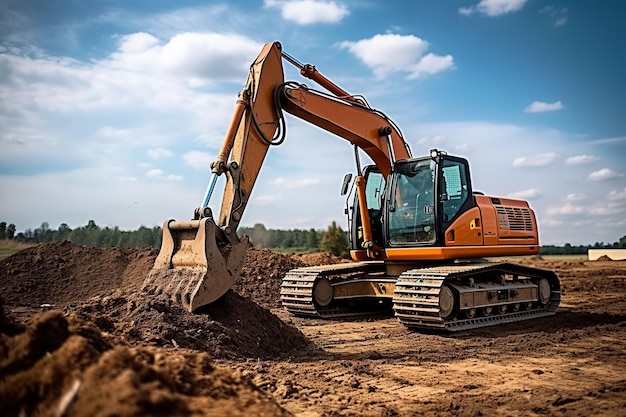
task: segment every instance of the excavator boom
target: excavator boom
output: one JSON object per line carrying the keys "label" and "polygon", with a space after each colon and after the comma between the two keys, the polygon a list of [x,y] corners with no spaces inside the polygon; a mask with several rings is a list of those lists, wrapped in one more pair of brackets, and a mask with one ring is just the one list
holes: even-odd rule
{"label": "excavator boom", "polygon": [[[283,142],[285,130],[282,109],[349,141],[369,155],[387,176],[395,160],[409,158],[410,152],[399,130],[384,114],[368,107],[364,100],[352,96],[319,73],[312,64],[303,65],[282,51],[280,42],[267,43],[252,64],[245,87],[240,92],[217,159],[211,164],[212,178],[199,208],[195,210],[193,219],[186,221],[166,220],[163,225],[162,245],[154,266],[143,285],[143,290],[157,294],[164,294],[191,311],[218,300],[236,281],[244,261],[249,239],[238,236],[237,229],[269,147]],[[313,80],[326,89],[329,93],[312,90],[302,84],[284,82],[283,59],[298,67],[303,76]],[[208,204],[219,175],[226,177],[219,216],[215,218]]]}

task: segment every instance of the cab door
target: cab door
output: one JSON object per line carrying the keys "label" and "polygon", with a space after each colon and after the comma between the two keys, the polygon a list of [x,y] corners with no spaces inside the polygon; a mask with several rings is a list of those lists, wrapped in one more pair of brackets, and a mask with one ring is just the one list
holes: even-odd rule
{"label": "cab door", "polygon": [[436,219],[436,162],[430,158],[422,158],[397,162],[393,171],[387,205],[386,230],[388,247],[408,247],[433,245],[436,241],[437,236]]}
{"label": "cab door", "polygon": [[[381,246],[383,238],[382,223],[382,209],[385,193],[386,180],[382,173],[373,165],[369,165],[364,168],[363,175],[366,181],[366,199],[374,243]],[[346,208],[350,229],[350,245],[352,250],[361,250],[363,242],[362,219],[360,213],[359,203],[357,194],[355,192],[351,206]]]}

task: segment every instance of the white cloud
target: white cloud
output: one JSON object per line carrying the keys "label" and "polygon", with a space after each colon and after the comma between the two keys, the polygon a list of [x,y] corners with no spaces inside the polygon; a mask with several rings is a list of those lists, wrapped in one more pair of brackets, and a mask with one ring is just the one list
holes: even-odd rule
{"label": "white cloud", "polygon": [[567,8],[558,8],[558,9],[553,6],[546,6],[539,11],[540,14],[546,14],[553,22],[554,27],[558,27],[562,26],[566,24],[568,19]]}
{"label": "white cloud", "polygon": [[234,76],[241,80],[241,75],[246,73],[252,61],[262,48],[261,44],[243,36],[231,34],[207,33],[184,33],[173,36],[163,47],[159,59],[164,68],[177,76],[183,75],[198,80],[230,79]]}
{"label": "white cloud", "polygon": [[418,148],[434,146],[438,147],[442,147],[446,141],[446,137],[442,135],[436,135],[431,137],[427,136],[422,137],[417,140],[416,144]]}
{"label": "white cloud", "polygon": [[621,205],[614,203],[610,203],[602,205],[597,205],[590,208],[589,214],[593,216],[611,216],[623,212],[624,210]]}
{"label": "white cloud", "polygon": [[209,170],[211,163],[216,159],[209,154],[205,152],[195,151],[189,151],[191,152],[186,152],[183,156],[184,163],[189,166],[195,169],[204,170]]}
{"label": "white cloud", "polygon": [[512,165],[515,167],[539,167],[546,166],[551,164],[555,161],[557,154],[552,152],[550,153],[545,153],[536,155],[530,158],[528,157],[519,157],[514,159]]}
{"label": "white cloud", "polygon": [[314,178],[294,179],[288,180],[282,177],[273,179],[272,183],[284,189],[300,189],[310,187],[310,186],[319,184],[320,182],[319,178]]}
{"label": "white cloud", "polygon": [[622,190],[613,190],[609,192],[608,199],[611,200],[621,200],[626,199],[626,187]]}
{"label": "white cloud", "polygon": [[592,144],[611,145],[622,145],[626,144],[626,136],[621,136],[619,137],[615,137],[598,139],[591,142]]}
{"label": "white cloud", "polygon": [[570,157],[565,160],[565,164],[570,165],[576,165],[589,164],[597,161],[601,159],[600,158],[596,156],[592,155],[579,155],[571,157]]}
{"label": "white cloud", "polygon": [[450,69],[454,67],[453,57],[451,55],[441,56],[430,53],[426,54],[428,55],[423,56],[413,68],[409,77],[410,79],[420,77],[424,75],[430,75]]}
{"label": "white cloud", "polygon": [[269,206],[281,201],[283,200],[282,196],[278,195],[261,195],[257,196],[253,196],[251,204],[262,206]]}
{"label": "white cloud", "polygon": [[523,110],[528,113],[543,112],[560,110],[564,108],[560,100],[552,103],[548,103],[539,101],[535,101],[528,106]]}
{"label": "white cloud", "polygon": [[550,207],[546,210],[548,214],[553,215],[563,215],[568,216],[580,214],[587,212],[588,208],[584,206],[572,204],[568,202],[565,205],[556,207],[554,206]]}
{"label": "white cloud", "polygon": [[564,222],[561,220],[556,219],[552,218],[544,218],[539,220],[539,225],[540,223],[541,228],[546,227],[557,227],[562,226]]}
{"label": "white cloud", "polygon": [[135,182],[137,181],[137,177],[131,176],[117,176],[119,177],[115,177],[118,181],[125,182]]}
{"label": "white cloud", "polygon": [[[619,204],[610,202],[605,202],[588,205],[579,205],[568,203],[562,206],[551,206],[547,208],[546,213],[550,216],[555,216],[545,218],[540,221],[541,225],[546,225],[550,227],[558,227],[564,225],[575,228],[588,228],[599,229],[609,231],[619,227],[624,223],[623,218],[624,206]],[[559,232],[563,233],[566,231],[562,230]]]}
{"label": "white cloud", "polygon": [[455,152],[460,153],[464,153],[471,149],[470,145],[468,143],[464,142],[464,143],[457,144],[454,146]]}
{"label": "white cloud", "polygon": [[532,188],[530,189],[524,190],[516,192],[511,193],[507,196],[514,198],[523,199],[530,199],[530,200],[539,198],[543,196],[543,194],[540,189]]}
{"label": "white cloud", "polygon": [[140,32],[120,37],[118,49],[107,59],[102,61],[98,64],[107,68],[160,77],[170,76],[177,80],[184,80],[193,85],[200,85],[207,82],[219,80],[243,80],[251,62],[261,49],[262,44],[240,35],[204,32],[193,32],[177,33],[165,43],[148,33]]}
{"label": "white cloud", "polygon": [[147,171],[146,170],[145,176],[148,178],[154,179],[158,179],[176,181],[182,181],[183,177],[179,175],[175,175],[171,174],[169,175],[165,175],[163,171],[160,169],[151,169]]}
{"label": "white cloud", "polygon": [[173,156],[173,152],[167,149],[163,148],[154,148],[152,149],[148,149],[147,151],[148,155],[151,159],[155,159],[168,158]]}
{"label": "white cloud", "polygon": [[372,69],[377,76],[382,77],[398,72],[408,73],[408,78],[411,79],[433,74],[454,68],[454,61],[452,55],[441,56],[430,53],[424,55],[428,49],[429,45],[425,40],[413,35],[383,34],[377,34],[371,38],[360,40],[356,42],[345,41],[340,43],[339,47],[347,49],[365,64]]}
{"label": "white cloud", "polygon": [[321,181],[317,178],[304,178],[306,179],[302,179],[291,182],[287,185],[287,188],[306,188],[319,183]]}
{"label": "white cloud", "polygon": [[[11,97],[10,101],[0,102],[0,140],[3,146],[0,161],[5,173],[17,172],[27,166],[37,166],[37,172],[72,169],[84,165],[123,165],[135,156],[142,154],[154,159],[174,156],[168,149],[184,152],[200,143],[214,147],[221,145],[226,120],[230,118],[239,87],[247,77],[249,65],[261,48],[261,44],[242,37],[206,33],[194,35],[186,34],[158,44],[156,38],[144,32],[121,37],[118,49],[107,57],[83,62],[70,58],[48,55],[39,50],[34,54],[28,49],[11,48],[0,54],[0,66],[5,69],[0,87],[0,97]],[[224,79],[236,79],[239,84],[231,93],[214,92],[209,85],[199,89],[191,82],[196,75],[206,81],[220,81],[219,88],[224,88]],[[126,166],[129,172],[117,173],[117,177],[142,177],[142,172],[131,172],[138,167],[136,161]],[[188,52],[163,53],[166,45],[178,46]],[[192,55],[189,51],[200,44],[208,52]],[[163,62],[166,58],[170,61],[167,68]],[[172,68],[184,68],[177,73]]]}
{"label": "white cloud", "polygon": [[476,5],[468,7],[460,8],[459,12],[464,15],[470,15],[474,13],[480,13],[492,17],[498,16],[509,13],[516,12],[522,9],[527,1],[528,0],[482,0]]}
{"label": "white cloud", "polygon": [[624,174],[612,170],[608,168],[604,168],[593,172],[587,177],[588,180],[593,181],[601,181],[614,179],[623,177]]}
{"label": "white cloud", "polygon": [[98,130],[98,134],[104,138],[118,139],[129,138],[130,136],[130,130],[126,129],[121,129],[110,126],[106,126]]}
{"label": "white cloud", "polygon": [[566,201],[577,201],[584,200],[587,198],[585,194],[581,193],[571,193],[566,196]]}
{"label": "white cloud", "polygon": [[275,0],[264,0],[264,6],[268,8],[280,8],[283,19],[294,22],[301,25],[309,25],[317,23],[339,23],[343,18],[349,14],[349,10],[346,6],[339,4],[334,1],[306,0],[285,1]]}
{"label": "white cloud", "polygon": [[125,35],[120,38],[119,51],[126,53],[135,53],[144,52],[159,44],[159,40],[154,36],[148,33],[143,32],[133,33],[134,34]]}
{"label": "white cloud", "polygon": [[555,27],[559,27],[564,25],[567,23],[568,17],[566,16],[562,16],[555,19],[554,24]]}

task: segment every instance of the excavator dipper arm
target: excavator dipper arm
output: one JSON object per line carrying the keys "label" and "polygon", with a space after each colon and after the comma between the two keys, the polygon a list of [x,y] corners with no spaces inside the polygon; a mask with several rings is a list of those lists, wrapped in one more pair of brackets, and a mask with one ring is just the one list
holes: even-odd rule
{"label": "excavator dipper arm", "polygon": [[[194,219],[189,221],[176,221],[170,218],[164,222],[161,249],[153,267],[143,286],[144,291],[156,294],[162,294],[191,311],[215,301],[225,294],[234,284],[238,277],[245,258],[248,241],[247,237],[239,237],[236,231],[269,146],[280,141],[280,134],[282,118],[273,96],[276,88],[284,82],[280,44],[266,44],[251,66],[246,86],[239,94],[233,115],[216,161],[211,164],[212,177],[200,207],[195,210]],[[226,179],[219,217],[215,220],[208,205],[218,175],[224,175]]]}

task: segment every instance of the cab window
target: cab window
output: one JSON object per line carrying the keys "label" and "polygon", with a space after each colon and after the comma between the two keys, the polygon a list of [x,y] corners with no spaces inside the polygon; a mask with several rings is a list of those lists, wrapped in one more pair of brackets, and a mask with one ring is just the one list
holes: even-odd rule
{"label": "cab window", "polygon": [[467,172],[466,165],[462,162],[445,159],[442,167],[443,175],[442,188],[443,212],[443,222],[450,222],[454,219],[469,196]]}
{"label": "cab window", "polygon": [[389,213],[388,235],[390,244],[427,243],[433,243],[435,239],[435,195],[434,191],[435,163],[430,160],[419,160],[397,166]]}
{"label": "cab window", "polygon": [[382,202],[382,194],[384,190],[385,184],[385,179],[383,175],[379,172],[370,172],[367,177],[366,190],[366,195],[367,207],[372,210],[380,210]]}

